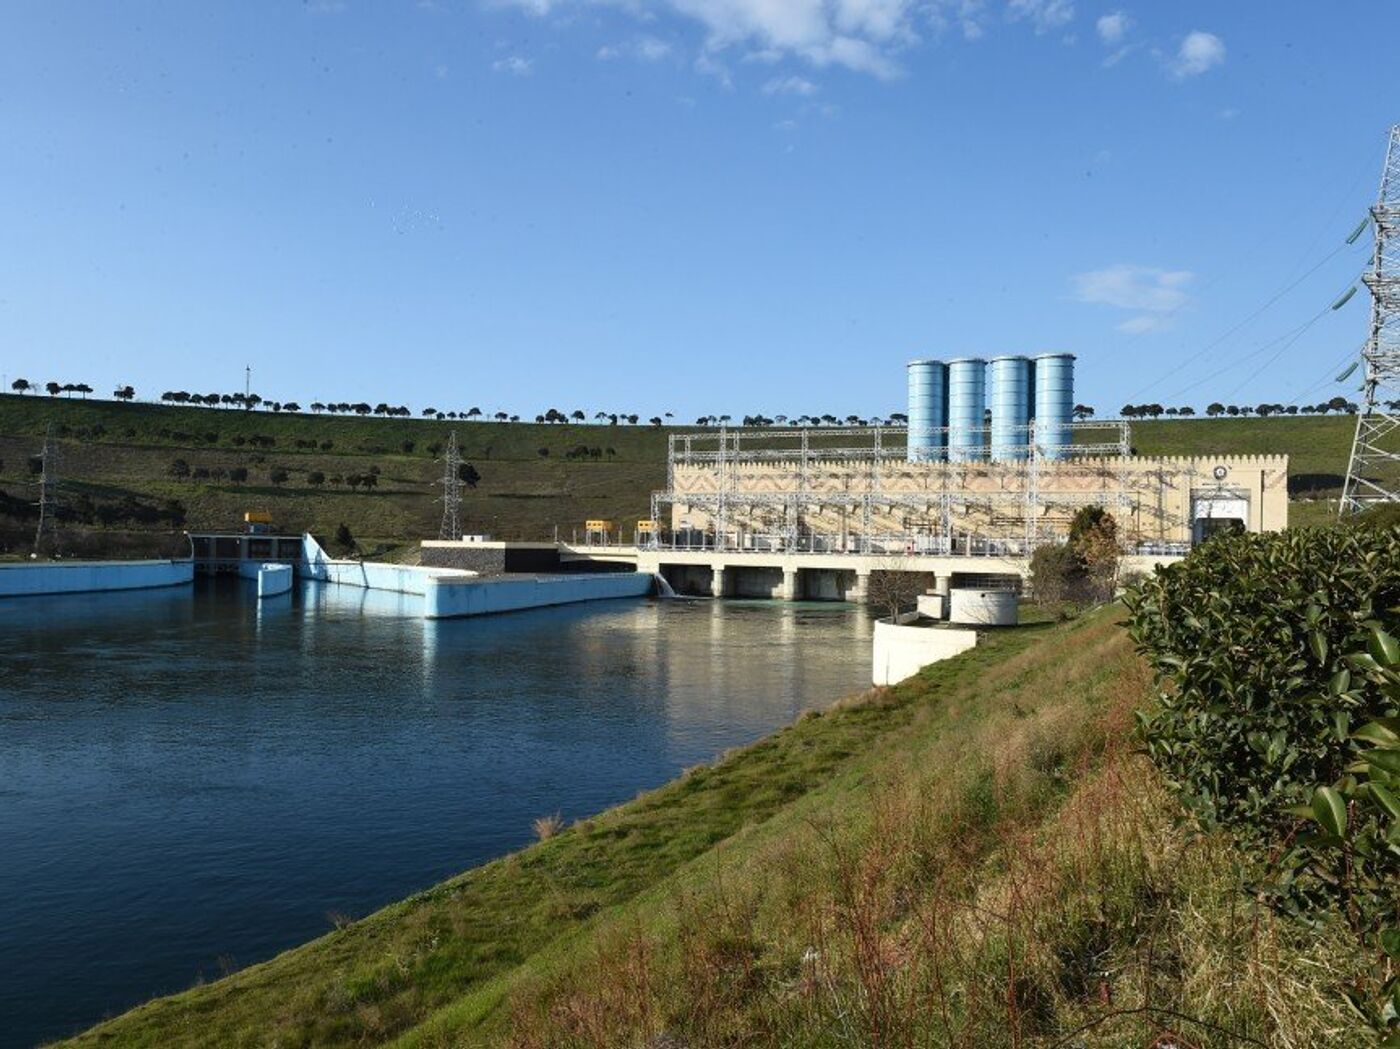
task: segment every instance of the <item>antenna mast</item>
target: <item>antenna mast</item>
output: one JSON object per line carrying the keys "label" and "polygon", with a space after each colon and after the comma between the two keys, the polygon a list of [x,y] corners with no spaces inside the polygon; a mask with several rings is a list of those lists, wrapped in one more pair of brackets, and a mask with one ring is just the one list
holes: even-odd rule
{"label": "antenna mast", "polygon": [[443,513],[439,536],[443,540],[457,540],[461,538],[460,515],[460,457],[456,432],[452,431],[445,451],[442,490]]}
{"label": "antenna mast", "polygon": [[1359,512],[1374,504],[1400,502],[1400,384],[1400,123],[1391,127],[1377,202],[1371,210],[1375,241],[1372,269],[1362,277],[1373,298],[1371,328],[1362,356],[1365,368],[1364,403],[1358,416],[1349,466],[1339,510],[1342,515]]}
{"label": "antenna mast", "polygon": [[35,555],[42,554],[46,538],[51,548],[55,546],[54,520],[57,509],[56,491],[57,487],[57,455],[53,443],[53,426],[50,422],[46,429],[45,441],[41,454],[41,473],[38,485],[39,490],[37,503],[39,514],[33,549]]}

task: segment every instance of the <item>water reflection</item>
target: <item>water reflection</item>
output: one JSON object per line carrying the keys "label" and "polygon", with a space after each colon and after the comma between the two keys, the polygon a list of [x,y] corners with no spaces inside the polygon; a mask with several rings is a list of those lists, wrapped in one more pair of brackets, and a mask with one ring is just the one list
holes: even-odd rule
{"label": "water reflection", "polygon": [[474,619],[424,621],[420,597],[320,584],[300,584],[289,596],[260,602],[246,580],[221,580],[173,590],[0,601],[0,930],[0,1044],[26,1044],[65,1033],[146,997],[216,974],[222,956],[244,965],[324,931],[329,909],[358,915],[527,841],[532,818],[558,809],[567,820],[597,811],[863,685],[868,673],[870,620],[849,608],[758,602],[614,601]]}

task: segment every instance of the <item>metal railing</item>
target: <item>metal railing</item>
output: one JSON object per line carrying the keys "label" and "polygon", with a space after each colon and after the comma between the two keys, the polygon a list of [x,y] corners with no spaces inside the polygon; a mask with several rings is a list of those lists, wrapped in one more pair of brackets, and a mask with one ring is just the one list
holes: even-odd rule
{"label": "metal railing", "polygon": [[1016,557],[1028,556],[1029,548],[1023,540],[966,536],[907,535],[803,534],[794,537],[784,533],[716,533],[697,530],[683,530],[638,544],[639,549],[651,551],[710,552],[769,554],[817,554],[878,556],[894,558],[926,556]]}

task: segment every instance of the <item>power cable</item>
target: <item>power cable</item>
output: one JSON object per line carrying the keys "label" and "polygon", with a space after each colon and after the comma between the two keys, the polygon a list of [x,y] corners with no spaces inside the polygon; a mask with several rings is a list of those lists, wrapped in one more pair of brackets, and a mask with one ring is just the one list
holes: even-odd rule
{"label": "power cable", "polygon": [[1134,401],[1216,348],[1260,316],[1264,312],[1348,247],[1347,243],[1342,243],[1299,277],[1274,294],[1263,304],[1247,316],[1200,350],[1184,359],[1172,368],[1135,393],[1129,400]]}

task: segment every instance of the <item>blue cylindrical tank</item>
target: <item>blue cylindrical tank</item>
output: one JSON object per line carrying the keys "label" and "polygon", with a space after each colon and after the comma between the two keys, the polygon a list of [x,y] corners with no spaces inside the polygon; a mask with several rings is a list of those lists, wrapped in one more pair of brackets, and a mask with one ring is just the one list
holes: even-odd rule
{"label": "blue cylindrical tank", "polygon": [[908,407],[907,460],[912,461],[928,461],[941,460],[946,455],[947,433],[947,367],[940,360],[924,359],[908,363]]}
{"label": "blue cylindrical tank", "polygon": [[985,403],[985,360],[981,358],[960,358],[948,362],[948,457],[950,461],[973,461],[985,458],[984,425]]}
{"label": "blue cylindrical tank", "polygon": [[1029,358],[1019,355],[1002,355],[990,360],[991,414],[990,455],[994,461],[1022,460],[1028,458],[1029,430],[1033,395],[1032,366]]}
{"label": "blue cylindrical tank", "polygon": [[1070,424],[1074,405],[1074,355],[1066,353],[1047,353],[1035,357],[1035,437],[1039,456],[1049,459],[1061,459],[1066,457],[1071,440]]}

